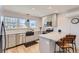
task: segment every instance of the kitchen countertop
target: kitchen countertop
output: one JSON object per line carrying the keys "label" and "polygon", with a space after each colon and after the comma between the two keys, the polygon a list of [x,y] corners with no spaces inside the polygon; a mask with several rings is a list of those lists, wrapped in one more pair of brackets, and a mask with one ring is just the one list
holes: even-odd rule
{"label": "kitchen countertop", "polygon": [[[17,29],[15,30],[10,30],[6,31],[6,35],[10,34],[14,34],[25,33],[29,30],[25,29]],[[39,32],[39,30],[34,30],[34,32]]]}
{"label": "kitchen countertop", "polygon": [[53,32],[46,34],[42,34],[38,37],[51,40],[57,41],[61,38],[62,38],[67,34],[63,33]]}

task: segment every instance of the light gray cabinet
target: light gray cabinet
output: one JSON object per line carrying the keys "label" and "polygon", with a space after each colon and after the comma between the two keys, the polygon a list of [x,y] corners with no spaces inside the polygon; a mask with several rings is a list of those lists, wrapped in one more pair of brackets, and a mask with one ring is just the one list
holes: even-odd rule
{"label": "light gray cabinet", "polygon": [[7,35],[7,39],[6,42],[7,48],[12,47],[16,45],[16,42],[15,35],[11,34],[13,35]]}
{"label": "light gray cabinet", "polygon": [[33,41],[35,39],[34,36],[34,35],[30,36],[26,36],[26,41],[25,39],[26,43],[29,42]]}
{"label": "light gray cabinet", "polygon": [[6,48],[10,47],[9,46],[8,35],[6,35]]}
{"label": "light gray cabinet", "polygon": [[12,34],[10,34],[6,36],[6,48],[14,47],[14,46],[18,45],[29,42],[37,40],[39,37],[39,33],[40,32],[36,31],[35,30],[34,35],[30,36],[25,36],[25,33]]}
{"label": "light gray cabinet", "polygon": [[16,34],[16,45],[22,44],[25,43],[25,33],[19,33],[21,34]]}

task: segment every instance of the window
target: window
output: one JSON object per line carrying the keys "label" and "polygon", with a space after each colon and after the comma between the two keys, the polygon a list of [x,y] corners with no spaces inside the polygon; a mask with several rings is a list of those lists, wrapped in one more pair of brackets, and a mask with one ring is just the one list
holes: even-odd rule
{"label": "window", "polygon": [[26,27],[31,28],[36,28],[36,21],[34,20],[27,20],[23,18],[17,18],[11,17],[3,16],[5,25],[6,30],[10,29],[14,29],[18,27],[23,28],[28,28]]}
{"label": "window", "polygon": [[27,27],[26,23],[26,19],[24,19],[20,18],[19,21],[19,27]]}
{"label": "window", "polygon": [[29,22],[30,28],[36,28],[36,21],[34,20],[30,20],[30,24]]}
{"label": "window", "polygon": [[25,21],[25,25],[29,28],[36,28],[36,21],[35,20],[31,20],[29,19]]}
{"label": "window", "polygon": [[17,23],[18,19],[17,18],[9,17],[4,17],[5,28],[8,29],[12,29],[17,27]]}

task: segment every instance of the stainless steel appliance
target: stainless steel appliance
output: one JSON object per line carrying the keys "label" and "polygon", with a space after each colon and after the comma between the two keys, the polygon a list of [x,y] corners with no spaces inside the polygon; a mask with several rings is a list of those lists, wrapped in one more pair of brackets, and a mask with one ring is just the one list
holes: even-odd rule
{"label": "stainless steel appliance", "polygon": [[6,45],[6,35],[5,28],[3,20],[0,25],[0,53],[5,53]]}

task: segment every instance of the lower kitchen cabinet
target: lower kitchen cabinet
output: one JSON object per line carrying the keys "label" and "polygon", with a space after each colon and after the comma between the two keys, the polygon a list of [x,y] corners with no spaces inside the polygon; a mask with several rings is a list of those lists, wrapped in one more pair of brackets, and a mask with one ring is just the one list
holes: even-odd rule
{"label": "lower kitchen cabinet", "polygon": [[25,34],[22,34],[22,42],[25,43],[25,38],[26,38]]}
{"label": "lower kitchen cabinet", "polygon": [[9,48],[9,44],[8,37],[10,36],[6,35],[6,48]]}
{"label": "lower kitchen cabinet", "polygon": [[12,47],[16,45],[16,42],[15,35],[11,34],[12,35],[6,35],[6,48],[8,48]]}
{"label": "lower kitchen cabinet", "polygon": [[25,43],[25,34],[24,33],[22,34],[11,34],[6,36],[6,48],[15,47],[13,46],[19,45]]}
{"label": "lower kitchen cabinet", "polygon": [[34,35],[30,36],[26,36],[26,38],[25,42],[28,43],[26,42],[30,42],[34,40],[35,40]]}
{"label": "lower kitchen cabinet", "polygon": [[16,45],[23,44],[25,40],[25,34],[17,34],[16,37],[16,43],[17,41]]}
{"label": "lower kitchen cabinet", "polygon": [[9,48],[12,47],[16,46],[16,42],[9,42]]}
{"label": "lower kitchen cabinet", "polygon": [[14,47],[14,46],[18,45],[29,42],[37,40],[39,36],[39,33],[37,32],[35,32],[34,35],[30,36],[25,36],[25,33],[12,34],[6,35],[6,48]]}
{"label": "lower kitchen cabinet", "polygon": [[39,36],[40,32],[36,31],[34,34],[34,38],[37,39],[39,39]]}

